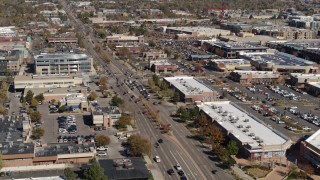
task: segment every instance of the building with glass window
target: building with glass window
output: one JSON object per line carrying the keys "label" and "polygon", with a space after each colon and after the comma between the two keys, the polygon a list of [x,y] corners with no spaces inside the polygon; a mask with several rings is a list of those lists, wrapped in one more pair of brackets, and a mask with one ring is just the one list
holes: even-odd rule
{"label": "building with glass window", "polygon": [[68,74],[87,73],[91,73],[93,68],[93,59],[85,54],[65,53],[55,53],[53,54],[42,54],[34,56],[34,63],[35,73],[38,74],[42,75],[49,74]]}

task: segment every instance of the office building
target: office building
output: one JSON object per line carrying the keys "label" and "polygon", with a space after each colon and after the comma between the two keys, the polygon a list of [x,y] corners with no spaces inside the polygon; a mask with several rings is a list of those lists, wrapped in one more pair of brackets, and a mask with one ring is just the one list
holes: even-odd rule
{"label": "office building", "polygon": [[250,61],[242,59],[214,59],[209,62],[209,66],[214,70],[221,72],[225,72],[237,70],[251,70],[251,66]]}
{"label": "office building", "polygon": [[254,43],[234,42],[215,42],[210,42],[204,41],[206,42],[203,42],[202,48],[215,54],[228,59],[234,59],[239,57],[239,53],[242,52],[266,52],[268,48],[266,47],[264,47]]}
{"label": "office building", "polygon": [[310,74],[294,73],[290,73],[289,75],[290,81],[289,79],[290,84],[296,87],[300,88],[304,88],[306,83],[313,82],[320,82],[320,74]]}
{"label": "office building", "polygon": [[232,71],[229,75],[229,78],[236,82],[240,82],[239,83],[244,85],[261,84],[268,85],[272,84],[276,84],[280,82],[281,80],[280,74],[278,72],[266,71],[244,71],[234,70],[236,71]]}
{"label": "office building", "polygon": [[122,115],[120,110],[118,107],[114,106],[109,106],[111,107],[98,107],[93,108],[91,115],[92,119],[92,123],[97,126],[109,127],[113,127],[115,124],[115,122],[119,120]]}
{"label": "office building", "polygon": [[217,37],[223,35],[230,35],[231,32],[228,30],[218,29],[207,27],[165,27],[165,32],[171,34],[185,34],[190,36],[191,37]]}
{"label": "office building", "polygon": [[171,73],[177,70],[177,65],[171,63],[167,60],[149,60],[150,67],[151,71],[155,72],[156,73]]}
{"label": "office building", "polygon": [[21,51],[17,50],[0,50],[0,75],[3,76],[7,75],[9,73],[13,73],[14,75],[18,73],[21,65],[23,61],[23,54]]}
{"label": "office building", "polygon": [[192,103],[196,101],[210,102],[211,101],[217,100],[217,92],[212,90],[212,89],[193,77],[191,76],[176,76],[172,77],[164,77],[164,82],[168,83],[170,87],[173,87],[176,91],[180,93],[180,100],[187,103]]}
{"label": "office building", "polygon": [[319,97],[320,95],[320,82],[308,82],[305,84],[305,88],[308,93],[316,97]]}
{"label": "office building", "polygon": [[251,65],[255,67],[258,70],[267,71],[271,71],[285,73],[291,73],[289,72],[298,73],[313,73],[317,71],[319,67],[316,67],[316,63],[285,53],[276,51],[272,52],[252,53],[241,53],[240,56],[242,58],[250,61]]}
{"label": "office building", "polygon": [[316,167],[319,168],[320,166],[320,130],[318,130],[312,135],[304,141],[303,140],[300,144],[300,156],[304,157],[306,159]]}
{"label": "office building", "polygon": [[106,43],[110,44],[113,43],[119,44],[123,44],[132,43],[130,44],[144,43],[144,37],[142,36],[134,36],[119,34],[115,34],[117,35],[107,36],[106,39]]}
{"label": "office building", "polygon": [[215,102],[205,102],[197,105],[199,109],[205,113],[211,122],[207,122],[219,127],[226,136],[235,141],[240,149],[241,154],[248,158],[260,160],[267,159],[278,159],[285,156],[286,150],[291,146],[291,142],[289,138],[273,129],[267,126],[262,120],[258,119],[245,111],[239,107],[235,104],[229,101],[219,101]]}
{"label": "office building", "polygon": [[93,68],[93,59],[85,54],[65,53],[55,53],[53,54],[42,54],[34,56],[34,61],[35,73],[38,74],[42,75],[49,74],[66,74],[87,73],[91,73]]}
{"label": "office building", "polygon": [[14,79],[14,89],[17,90],[23,90],[27,88],[32,88],[36,89],[41,88],[53,88],[51,89],[59,88],[63,88],[63,87],[67,88],[80,85],[83,84],[83,79],[81,76],[71,75],[16,75]]}

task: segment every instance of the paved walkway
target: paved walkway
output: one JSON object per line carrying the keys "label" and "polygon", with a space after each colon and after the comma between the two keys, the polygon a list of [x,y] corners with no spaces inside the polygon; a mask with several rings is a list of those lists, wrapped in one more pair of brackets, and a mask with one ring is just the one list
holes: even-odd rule
{"label": "paved walkway", "polygon": [[165,180],[165,179],[158,166],[153,163],[152,163],[151,159],[147,156],[144,156],[144,160],[146,161],[146,165],[148,169],[152,174],[154,180]]}

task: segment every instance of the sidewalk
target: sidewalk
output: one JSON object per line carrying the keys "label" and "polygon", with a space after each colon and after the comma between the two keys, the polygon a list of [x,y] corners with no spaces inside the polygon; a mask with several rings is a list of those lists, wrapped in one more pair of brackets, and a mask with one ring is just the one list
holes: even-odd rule
{"label": "sidewalk", "polygon": [[144,156],[144,160],[146,161],[146,165],[148,169],[148,171],[149,169],[152,175],[154,180],[165,180],[165,178],[164,178],[162,173],[161,172],[161,171],[157,165],[153,164],[149,157],[148,156]]}
{"label": "sidewalk", "polygon": [[288,168],[279,166],[277,166],[264,178],[260,178],[260,180],[275,180],[279,179],[280,180],[286,177],[288,170]]}
{"label": "sidewalk", "polygon": [[252,177],[244,173],[244,171],[242,171],[239,167],[235,166],[233,166],[232,169],[236,175],[240,177],[241,179],[248,180],[254,180]]}

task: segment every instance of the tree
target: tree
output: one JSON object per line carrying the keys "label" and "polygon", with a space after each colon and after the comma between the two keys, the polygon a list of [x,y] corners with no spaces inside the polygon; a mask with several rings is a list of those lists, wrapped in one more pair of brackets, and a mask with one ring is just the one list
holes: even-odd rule
{"label": "tree", "polygon": [[177,114],[181,117],[179,118],[183,121],[187,121],[186,120],[190,119],[189,113],[185,108],[181,107],[179,107],[177,111]]}
{"label": "tree", "polygon": [[227,146],[227,150],[229,155],[237,155],[239,150],[239,149],[235,141],[234,142],[233,140],[229,142]]}
{"label": "tree", "polygon": [[100,166],[98,162],[97,162],[95,158],[91,160],[90,161],[90,167],[84,171],[84,179],[87,180],[107,180],[107,178],[104,173],[104,169],[101,167]]}
{"label": "tree", "polygon": [[2,155],[0,153],[0,171],[2,169],[3,165]]}
{"label": "tree", "polygon": [[126,128],[128,124],[129,126],[131,123],[131,118],[128,116],[123,116],[121,117],[120,117],[118,121],[116,123],[117,128],[121,129],[122,128]]}
{"label": "tree", "polygon": [[107,85],[108,83],[108,78],[106,76],[102,76],[104,77],[101,77],[99,83],[99,87],[100,91],[104,92],[104,91],[108,89]]}
{"label": "tree", "polygon": [[97,146],[106,146],[110,144],[110,138],[107,136],[101,134],[96,136],[96,141],[95,141]]}
{"label": "tree", "polygon": [[58,112],[61,113],[65,112],[67,110],[65,105],[63,105],[59,107]]}
{"label": "tree", "polygon": [[118,106],[118,107],[124,103],[123,99],[122,99],[116,95],[117,96],[114,96],[111,100],[111,105],[114,106]]}
{"label": "tree", "polygon": [[173,96],[172,99],[173,102],[176,103],[180,101],[180,93],[176,91],[175,91]]}
{"label": "tree", "polygon": [[30,113],[30,117],[32,122],[40,122],[41,118],[41,113],[39,111],[35,111]]}
{"label": "tree", "polygon": [[199,111],[195,108],[191,108],[193,109],[189,109],[189,113],[190,119],[194,120],[198,118],[199,114]]}
{"label": "tree", "polygon": [[31,101],[31,102],[30,106],[33,107],[35,107],[39,105],[39,103],[37,99],[33,98]]}
{"label": "tree", "polygon": [[37,128],[32,130],[32,134],[34,139],[40,139],[44,134],[44,129],[40,128]]}
{"label": "tree", "polygon": [[88,100],[91,101],[95,100],[98,96],[96,92],[92,92],[88,97]]}
{"label": "tree", "polygon": [[131,151],[131,154],[134,156],[150,155],[151,151],[152,148],[149,140],[139,135],[131,135],[128,139],[128,141],[127,141]]}
{"label": "tree", "polygon": [[33,100],[34,93],[30,90],[28,91],[27,92],[27,93],[25,97],[25,101],[29,103],[30,105],[32,98]]}
{"label": "tree", "polygon": [[64,173],[66,180],[76,180],[77,176],[77,174],[73,172],[70,168],[66,168],[64,171]]}
{"label": "tree", "polygon": [[151,40],[148,42],[150,47],[155,47],[156,45],[157,44],[153,41]]}
{"label": "tree", "polygon": [[127,58],[127,56],[128,58],[131,53],[130,50],[126,47],[121,47],[123,48],[120,48],[118,52],[119,56]]}
{"label": "tree", "polygon": [[167,83],[163,82],[160,84],[160,89],[163,91],[167,91],[169,87]]}
{"label": "tree", "polygon": [[37,101],[42,102],[44,100],[44,96],[42,92],[40,95],[39,93],[36,97],[35,95],[35,98]]}
{"label": "tree", "polygon": [[249,19],[253,19],[253,15],[251,14],[249,17]]}

